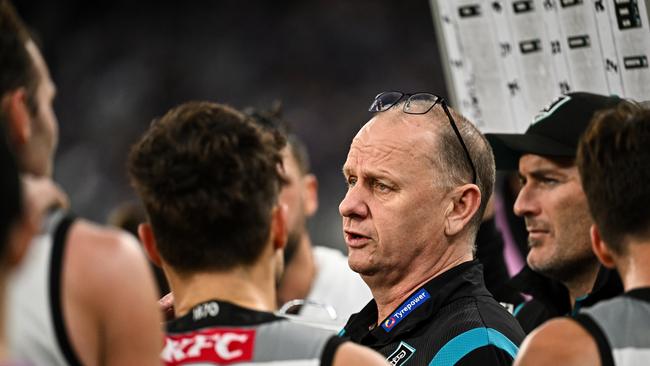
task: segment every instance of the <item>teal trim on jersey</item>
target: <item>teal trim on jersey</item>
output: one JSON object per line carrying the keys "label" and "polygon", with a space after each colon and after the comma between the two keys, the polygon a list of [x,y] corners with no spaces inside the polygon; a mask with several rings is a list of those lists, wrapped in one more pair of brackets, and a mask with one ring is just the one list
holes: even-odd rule
{"label": "teal trim on jersey", "polygon": [[517,316],[518,312],[519,313],[526,303],[527,302],[523,302],[519,304],[515,307],[515,308],[513,312],[513,316]]}
{"label": "teal trim on jersey", "polygon": [[445,344],[434,357],[429,364],[429,366],[453,366],[464,357],[473,351],[479,348],[490,345],[494,346],[506,352],[514,359],[518,351],[518,347],[502,333],[492,328],[487,328],[483,327],[469,330],[457,336]]}
{"label": "teal trim on jersey", "polygon": [[571,316],[573,316],[577,315],[582,307],[582,302],[588,298],[589,296],[589,294],[587,294],[576,298],[574,306],[572,311],[570,312]]}
{"label": "teal trim on jersey", "polygon": [[344,328],[340,330],[338,334],[338,337],[343,337],[346,333],[346,329]]}

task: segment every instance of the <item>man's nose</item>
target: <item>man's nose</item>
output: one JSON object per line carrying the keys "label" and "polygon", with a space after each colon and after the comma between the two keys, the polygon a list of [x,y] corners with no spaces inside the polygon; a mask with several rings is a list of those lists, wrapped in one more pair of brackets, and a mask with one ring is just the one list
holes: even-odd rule
{"label": "man's nose", "polygon": [[341,202],[339,206],[339,211],[342,217],[355,218],[353,217],[361,218],[365,218],[368,214],[368,207],[365,198],[365,193],[362,187],[358,184],[353,187],[349,188],[345,196]]}
{"label": "man's nose", "polygon": [[527,216],[536,215],[540,212],[540,208],[538,202],[538,198],[534,190],[525,184],[521,189],[514,204],[514,213],[518,216],[522,217]]}

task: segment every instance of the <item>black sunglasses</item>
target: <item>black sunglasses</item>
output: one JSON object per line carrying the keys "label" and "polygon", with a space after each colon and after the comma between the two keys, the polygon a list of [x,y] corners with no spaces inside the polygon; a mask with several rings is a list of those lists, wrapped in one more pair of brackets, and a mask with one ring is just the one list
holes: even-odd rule
{"label": "black sunglasses", "polygon": [[472,183],[476,183],[477,173],[469,152],[456,124],[449,111],[446,101],[441,97],[428,93],[421,92],[410,94],[394,91],[389,91],[378,94],[375,98],[369,109],[370,112],[382,112],[389,109],[405,98],[407,98],[403,108],[403,112],[409,114],[425,114],[431,110],[437,104],[441,105],[456,136],[464,151],[473,173]]}

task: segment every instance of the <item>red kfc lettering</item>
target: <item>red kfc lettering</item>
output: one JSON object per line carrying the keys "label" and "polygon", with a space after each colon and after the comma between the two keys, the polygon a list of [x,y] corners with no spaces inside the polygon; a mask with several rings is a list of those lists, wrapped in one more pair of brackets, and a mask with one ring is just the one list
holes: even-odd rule
{"label": "red kfc lettering", "polygon": [[244,329],[220,329],[205,329],[200,331],[178,335],[168,335],[165,340],[165,345],[161,355],[162,361],[167,365],[181,365],[194,363],[203,361],[216,363],[225,365],[237,362],[252,360],[255,337],[255,331]]}

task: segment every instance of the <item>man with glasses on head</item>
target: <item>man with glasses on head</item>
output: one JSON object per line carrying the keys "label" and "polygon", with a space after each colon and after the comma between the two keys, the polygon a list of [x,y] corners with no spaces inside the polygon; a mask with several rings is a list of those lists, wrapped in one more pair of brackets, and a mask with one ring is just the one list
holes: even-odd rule
{"label": "man with glasses on head", "polygon": [[376,97],[369,110],[376,114],[358,133],[352,143],[343,171],[349,189],[339,208],[343,221],[344,236],[349,252],[349,266],[360,274],[371,290],[374,299],[357,314],[352,316],[339,335],[379,351],[394,365],[511,365],[524,334],[514,318],[499,304],[485,288],[481,266],[473,257],[475,237],[495,180],[494,160],[489,144],[477,129],[466,119],[448,107],[442,98],[427,93],[405,94],[398,92],[384,92]]}

